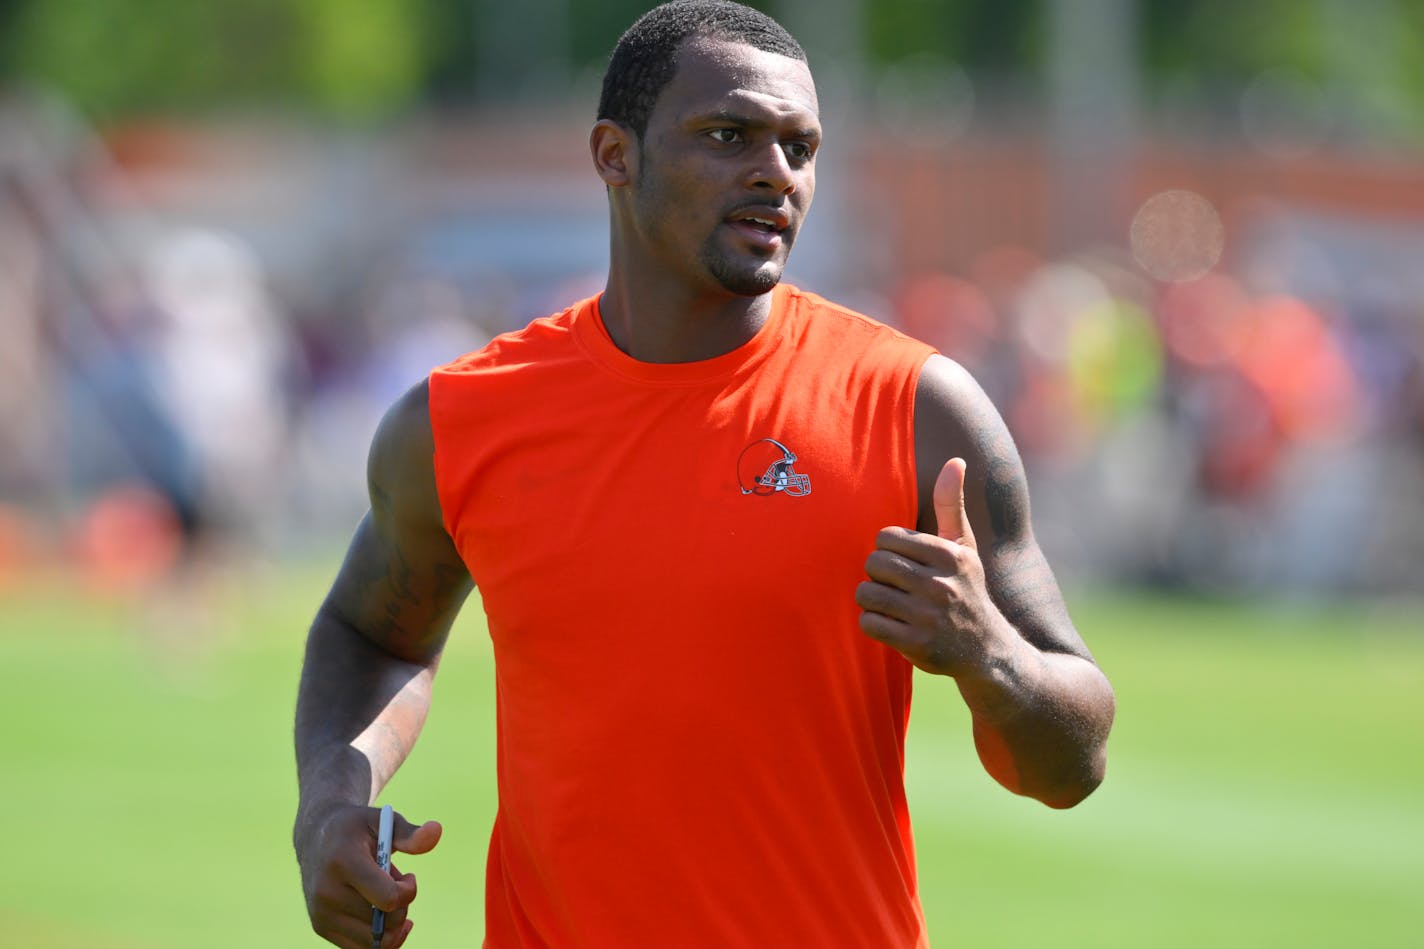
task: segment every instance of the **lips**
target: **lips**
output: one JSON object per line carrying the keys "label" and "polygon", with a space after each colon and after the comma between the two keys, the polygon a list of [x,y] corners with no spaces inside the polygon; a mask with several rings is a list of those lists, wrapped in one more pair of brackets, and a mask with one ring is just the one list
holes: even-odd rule
{"label": "lips", "polygon": [[753,205],[740,208],[728,215],[727,220],[735,224],[744,224],[769,233],[779,233],[786,230],[790,225],[790,216],[785,210],[765,205]]}
{"label": "lips", "polygon": [[756,205],[740,208],[728,215],[726,221],[742,238],[756,247],[767,249],[774,249],[783,243],[783,233],[790,228],[790,215],[784,210],[764,205]]}

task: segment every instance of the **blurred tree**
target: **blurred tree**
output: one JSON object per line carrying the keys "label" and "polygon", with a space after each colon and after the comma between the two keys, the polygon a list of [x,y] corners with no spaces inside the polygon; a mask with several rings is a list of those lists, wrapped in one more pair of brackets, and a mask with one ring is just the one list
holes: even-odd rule
{"label": "blurred tree", "polygon": [[1147,0],[1141,3],[1142,45],[1149,70],[1158,77],[1203,83],[1226,82],[1237,84],[1249,81],[1266,68],[1288,69],[1319,79],[1325,66],[1318,5],[1300,0],[1253,0],[1249,4],[1233,0]]}
{"label": "blurred tree", "polygon": [[[577,2],[570,2],[570,26],[571,56],[578,67],[586,70],[596,67],[601,71],[618,39],[633,21],[653,5],[645,0],[604,0],[592,2]],[[754,3],[749,4],[769,13],[767,3]]]}
{"label": "blurred tree", "polygon": [[1044,14],[1041,2],[983,2],[979,0],[879,0],[866,4],[867,34],[865,38],[868,60],[884,64],[927,53],[951,61],[973,72],[997,74],[1037,72],[1041,61]]}
{"label": "blurred tree", "polygon": [[[344,117],[364,117],[407,104],[421,91],[426,75],[426,21],[421,18],[419,7],[404,0],[305,0],[294,5],[298,13],[298,40],[294,45],[297,87],[305,101]],[[242,0],[236,7],[252,4],[252,0]]]}
{"label": "blurred tree", "polygon": [[472,65],[477,61],[478,53],[475,3],[453,3],[448,0],[414,0],[410,5],[418,10],[417,15],[423,26],[425,61],[424,85],[426,95],[436,103],[458,102],[470,96],[474,76]]}
{"label": "blurred tree", "polygon": [[[218,107],[281,106],[352,119],[378,116],[421,99],[456,102],[529,93],[557,97],[570,82],[581,100],[597,96],[587,88],[619,35],[653,0],[542,0],[538,9],[498,0],[0,0],[0,76],[23,77],[53,85],[99,119],[156,111],[181,112]],[[1234,110],[1243,92],[1269,73],[1323,91],[1348,126],[1368,132],[1424,134],[1424,0],[1135,0],[1143,73],[1149,92],[1199,109]],[[1045,0],[858,0],[862,58],[872,68],[914,59],[962,70],[977,82],[1009,79],[1022,88],[1047,75],[1050,25]],[[803,0],[753,0],[752,5],[781,17],[808,7]]]}
{"label": "blurred tree", "polygon": [[1265,0],[1140,0],[1144,65],[1149,82],[1158,95],[1195,108],[1235,111],[1243,105],[1242,94],[1263,94],[1271,107],[1319,111],[1319,121],[1374,136],[1417,138],[1424,134],[1424,4],[1416,0]]}
{"label": "blurred tree", "polygon": [[416,7],[402,0],[157,0],[22,0],[13,6],[0,50],[8,73],[57,88],[99,120],[143,112],[184,112],[213,107],[284,106],[315,110],[338,117],[362,118],[403,104],[419,91],[424,76],[423,25]]}

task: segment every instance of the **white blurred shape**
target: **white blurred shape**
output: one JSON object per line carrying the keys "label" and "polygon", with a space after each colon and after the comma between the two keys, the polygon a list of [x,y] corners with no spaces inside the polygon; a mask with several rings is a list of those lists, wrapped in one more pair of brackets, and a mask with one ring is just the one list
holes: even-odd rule
{"label": "white blurred shape", "polygon": [[1076,322],[1089,313],[1111,302],[1112,297],[1105,283],[1094,274],[1082,268],[1068,264],[1053,264],[1041,268],[1028,280],[1018,300],[1018,331],[1024,343],[1039,358],[1051,364],[1063,364],[1068,357],[1072,330]]}
{"label": "white blurred shape", "polygon": [[287,344],[263,284],[262,268],[251,249],[235,237],[205,229],[175,232],[152,248],[144,264],[151,295],[168,318],[161,343],[162,391],[180,429],[199,454],[203,468],[205,506],[224,523],[250,524],[276,491],[273,465],[284,440],[283,371],[287,355]]}

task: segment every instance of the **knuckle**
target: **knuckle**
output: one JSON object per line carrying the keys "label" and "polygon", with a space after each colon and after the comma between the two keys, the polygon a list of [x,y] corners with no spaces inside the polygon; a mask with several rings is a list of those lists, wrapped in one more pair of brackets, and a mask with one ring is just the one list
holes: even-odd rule
{"label": "knuckle", "polygon": [[890,608],[888,591],[882,586],[877,584],[869,584],[863,592],[863,596],[860,600],[861,608],[878,613],[884,613]]}
{"label": "knuckle", "polygon": [[904,529],[899,527],[887,527],[879,530],[877,537],[877,546],[883,546],[901,540],[905,535]]}
{"label": "knuckle", "polygon": [[346,887],[332,876],[325,876],[318,883],[313,893],[313,904],[323,906],[331,906],[336,905],[345,897]]}

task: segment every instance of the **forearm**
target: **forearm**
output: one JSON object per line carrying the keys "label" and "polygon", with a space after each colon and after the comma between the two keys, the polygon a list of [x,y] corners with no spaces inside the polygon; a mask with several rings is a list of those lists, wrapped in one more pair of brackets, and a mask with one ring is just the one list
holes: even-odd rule
{"label": "forearm", "polygon": [[370,804],[409,754],[423,726],[429,706],[430,687],[439,657],[423,662],[403,660],[375,646],[324,604],[309,633],[297,704],[295,739],[300,796],[298,825],[315,811],[334,804]]}
{"label": "forearm", "polygon": [[1110,683],[1094,663],[1074,654],[1041,651],[1009,627],[1001,640],[1004,645],[975,670],[958,675],[955,680],[972,716],[976,748],[986,770],[1005,787],[1054,807],[1071,807],[1086,797],[1102,782],[1106,759],[1106,740],[1114,718],[1115,702]]}

